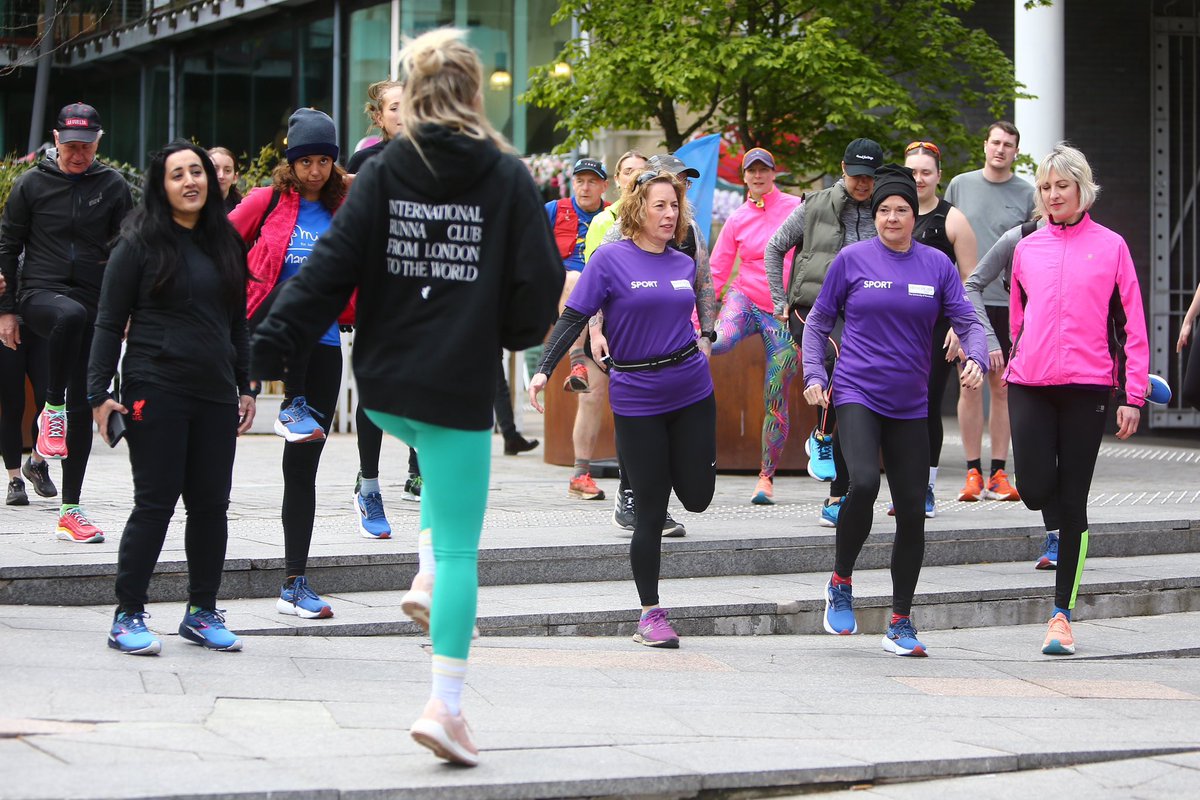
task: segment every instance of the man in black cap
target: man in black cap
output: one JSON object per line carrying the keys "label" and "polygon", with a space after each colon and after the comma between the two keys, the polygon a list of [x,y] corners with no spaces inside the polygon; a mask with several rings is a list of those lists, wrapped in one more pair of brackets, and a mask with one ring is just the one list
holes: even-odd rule
{"label": "man in black cap", "polygon": [[[78,505],[92,441],[92,416],[86,394],[86,372],[101,284],[112,241],[133,201],[124,177],[95,159],[102,131],[99,113],[87,103],[73,103],[61,109],[53,132],[55,148],[15,182],[0,222],[0,269],[8,284],[0,299],[0,345],[15,349],[21,340],[18,318],[34,333],[46,339],[49,364],[45,407],[38,419],[37,451],[46,459],[63,459],[62,505],[56,533],[59,539],[78,542],[102,542],[105,536],[85,515]],[[24,261],[18,278],[17,260],[24,251]]]}
{"label": "man in black cap", "polygon": [[[879,144],[870,139],[857,138],[848,145],[841,163],[842,177],[832,186],[809,195],[789,216],[768,243],[764,253],[764,267],[770,287],[776,317],[787,322],[796,343],[802,342],[803,322],[816,299],[830,265],[837,254],[846,245],[877,236],[871,204],[876,169],[883,165],[883,152]],[[831,405],[825,412],[824,424],[815,429],[806,446],[810,454],[809,474],[814,478],[831,481],[830,494],[821,511],[819,524],[835,528],[841,503],[848,489],[848,478],[835,429],[835,416]],[[783,278],[784,255],[794,247],[799,247],[785,293]],[[840,330],[834,330],[834,338],[840,338]]]}
{"label": "man in black cap", "polygon": [[[585,266],[584,251],[586,238],[591,222],[607,204],[602,197],[608,187],[608,177],[603,163],[597,159],[586,157],[577,160],[571,170],[572,197],[548,202],[546,209],[567,275],[559,305],[560,312]],[[602,500],[605,496],[590,474],[591,459],[607,405],[607,377],[598,369],[589,370],[582,335],[570,350],[571,371],[564,385],[564,391],[579,393],[579,402],[573,427],[574,473],[569,483],[568,496],[584,500]]]}

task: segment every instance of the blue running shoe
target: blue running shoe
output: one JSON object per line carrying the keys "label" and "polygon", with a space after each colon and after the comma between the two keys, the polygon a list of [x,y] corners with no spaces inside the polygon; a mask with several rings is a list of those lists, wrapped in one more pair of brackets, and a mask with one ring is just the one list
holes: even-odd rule
{"label": "blue running shoe", "polygon": [[819,519],[820,526],[836,528],[841,508],[844,498],[834,501],[827,500],[823,502]]}
{"label": "blue running shoe", "polygon": [[805,449],[810,458],[808,469],[809,476],[819,481],[832,482],[836,476],[836,469],[833,454],[833,439],[832,434],[822,434],[815,427],[805,443]]}
{"label": "blue running shoe", "polygon": [[836,635],[849,635],[857,633],[857,624],[853,609],[853,600],[852,589],[850,585],[833,586],[831,578],[825,588],[825,612],[823,616],[823,626],[826,632]]}
{"label": "blue running shoe", "polygon": [[297,443],[319,441],[325,438],[324,430],[315,418],[316,412],[308,406],[304,396],[295,396],[289,405],[282,409],[273,425],[275,433],[291,443]]}
{"label": "blue running shoe", "polygon": [[122,611],[116,614],[107,641],[109,647],[128,654],[139,655],[155,655],[161,651],[161,641],[146,627],[144,619],[149,615],[144,612],[129,613]]}
{"label": "blue running shoe", "polygon": [[936,517],[936,511],[934,489],[932,485],[927,485],[927,489],[925,499],[925,517],[931,519]]}
{"label": "blue running shoe", "polygon": [[356,493],[355,498],[355,506],[359,517],[360,535],[368,539],[391,539],[391,527],[385,515],[381,493],[375,492],[366,494]]}
{"label": "blue running shoe", "polygon": [[179,627],[179,633],[182,638],[209,649],[224,651],[239,651],[242,647],[242,641],[225,627],[223,613],[216,609],[208,609],[189,607]]}
{"label": "blue running shoe", "polygon": [[321,599],[310,587],[305,576],[297,576],[290,585],[284,585],[276,605],[278,612],[285,614],[294,615],[304,619],[328,618],[334,616],[330,605]]}
{"label": "blue running shoe", "polygon": [[1058,557],[1059,545],[1059,535],[1055,532],[1047,532],[1042,548],[1042,552],[1035,565],[1035,569],[1042,570],[1056,570]]}
{"label": "blue running shoe", "polygon": [[917,633],[910,618],[903,618],[896,623],[889,626],[882,643],[884,650],[902,656],[925,657],[927,654],[925,646],[917,639]]}

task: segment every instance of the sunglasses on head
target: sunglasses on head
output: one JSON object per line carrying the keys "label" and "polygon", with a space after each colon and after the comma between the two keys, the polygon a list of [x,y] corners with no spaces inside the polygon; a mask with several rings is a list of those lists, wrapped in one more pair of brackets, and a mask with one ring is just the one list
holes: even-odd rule
{"label": "sunglasses on head", "polygon": [[925,149],[930,151],[940,159],[941,155],[940,150],[936,144],[926,141],[914,141],[907,145],[905,152],[906,155],[913,150],[921,149]]}

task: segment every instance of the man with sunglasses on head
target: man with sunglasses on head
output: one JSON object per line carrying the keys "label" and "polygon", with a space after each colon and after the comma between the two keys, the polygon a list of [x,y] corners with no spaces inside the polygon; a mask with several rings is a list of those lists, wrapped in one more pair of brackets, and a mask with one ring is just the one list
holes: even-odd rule
{"label": "man with sunglasses on head", "polygon": [[[776,318],[787,323],[796,344],[802,342],[804,322],[820,291],[829,268],[837,254],[847,245],[877,236],[871,204],[876,169],[883,165],[883,151],[879,144],[869,139],[858,137],[847,146],[841,163],[842,177],[830,187],[807,195],[772,236],[764,250],[764,264]],[[809,474],[820,480],[831,479],[830,494],[823,504],[818,521],[823,526],[836,527],[840,508],[848,489],[848,471],[841,452],[833,406],[829,404],[824,429],[815,429],[809,440],[810,459]],[[786,286],[784,282],[784,256],[794,248],[798,248]],[[832,338],[840,340],[840,323],[831,333]],[[827,366],[832,373],[832,353]]]}
{"label": "man with sunglasses on head", "polygon": [[[966,481],[958,496],[959,501],[999,500],[1020,501],[1019,491],[1011,485],[1005,472],[1010,436],[1007,389],[1002,377],[1011,346],[1009,334],[1009,295],[1001,280],[995,280],[983,290],[983,301],[988,318],[999,343],[999,349],[989,352],[990,368],[987,376],[991,397],[989,425],[992,459],[989,475],[985,480],[982,470],[983,399],[980,391],[960,391],[957,411],[968,471]],[[966,216],[976,236],[978,256],[981,260],[1005,232],[1031,218],[1034,206],[1034,188],[1029,182],[1014,174],[1013,166],[1019,152],[1020,133],[1011,122],[999,120],[990,124],[984,144],[985,163],[981,169],[961,174],[952,179],[945,193],[945,199]]]}

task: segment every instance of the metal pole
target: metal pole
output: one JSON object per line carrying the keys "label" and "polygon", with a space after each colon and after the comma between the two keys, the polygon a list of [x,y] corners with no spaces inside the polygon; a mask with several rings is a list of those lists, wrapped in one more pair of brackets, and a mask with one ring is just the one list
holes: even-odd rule
{"label": "metal pole", "polygon": [[55,0],[46,0],[44,14],[44,30],[40,44],[29,138],[27,152],[35,152],[44,139],[43,125],[45,120],[52,56],[54,44]]}
{"label": "metal pole", "polygon": [[[333,60],[332,79],[332,118],[334,122],[341,153],[348,153],[346,138],[344,134],[345,129],[346,115],[344,106],[344,74],[343,63],[344,49],[343,42],[344,34],[342,0],[334,0],[333,11],[333,31],[332,56]],[[343,155],[343,161],[348,160],[348,155]]]}

